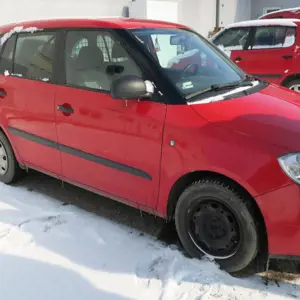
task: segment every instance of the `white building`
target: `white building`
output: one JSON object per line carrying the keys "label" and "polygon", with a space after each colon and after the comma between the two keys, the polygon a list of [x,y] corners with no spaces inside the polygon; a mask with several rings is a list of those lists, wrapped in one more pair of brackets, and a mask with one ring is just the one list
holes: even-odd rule
{"label": "white building", "polygon": [[65,17],[81,17],[120,16],[129,16],[134,17],[158,19],[182,23],[191,27],[206,36],[216,25],[224,26],[233,22],[257,18],[265,12],[276,9],[299,6],[299,0],[0,0],[0,24],[9,23],[22,20],[42,18]]}

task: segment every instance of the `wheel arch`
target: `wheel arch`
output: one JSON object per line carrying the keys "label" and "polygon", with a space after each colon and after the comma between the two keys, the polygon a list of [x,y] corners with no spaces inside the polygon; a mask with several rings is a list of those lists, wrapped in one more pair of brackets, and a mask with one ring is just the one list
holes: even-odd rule
{"label": "wheel arch", "polygon": [[25,165],[18,152],[16,148],[12,142],[10,136],[9,136],[7,131],[5,130],[1,124],[0,125],[0,132],[4,134],[8,140],[13,150],[13,152],[20,166],[20,167],[24,169],[25,167]]}
{"label": "wheel arch", "polygon": [[295,74],[291,74],[286,77],[285,77],[281,83],[282,86],[284,86],[289,82],[293,80],[298,79],[300,80],[300,73],[293,73]]}
{"label": "wheel arch", "polygon": [[224,182],[232,188],[238,193],[243,196],[246,201],[250,201],[253,206],[257,224],[259,232],[263,234],[260,235],[260,246],[259,253],[257,259],[257,263],[266,267],[267,262],[268,258],[268,238],[266,224],[260,208],[255,200],[245,187],[231,178],[219,173],[214,172],[210,171],[196,171],[184,175],[177,180],[172,187],[169,194],[167,206],[167,217],[170,222],[174,219],[175,208],[179,198],[185,189],[193,183],[200,180],[207,179],[218,180]]}

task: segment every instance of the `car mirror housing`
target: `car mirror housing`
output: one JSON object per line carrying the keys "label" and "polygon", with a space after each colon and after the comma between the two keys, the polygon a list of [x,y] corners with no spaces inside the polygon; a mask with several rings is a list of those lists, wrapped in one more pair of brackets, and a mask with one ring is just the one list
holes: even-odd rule
{"label": "car mirror housing", "polygon": [[141,78],[137,76],[130,75],[126,75],[119,78],[113,81],[111,85],[111,94],[113,99],[124,99],[128,100],[133,99],[138,99],[149,98],[153,93],[149,92],[149,88],[147,87],[147,83]]}

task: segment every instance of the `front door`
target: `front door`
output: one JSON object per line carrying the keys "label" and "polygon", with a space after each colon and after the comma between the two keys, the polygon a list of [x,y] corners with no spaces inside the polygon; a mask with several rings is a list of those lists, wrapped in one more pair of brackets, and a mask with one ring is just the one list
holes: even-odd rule
{"label": "front door", "polygon": [[162,138],[167,105],[153,101],[123,100],[114,100],[110,94],[110,85],[113,79],[124,74],[129,75],[143,76],[141,69],[127,53],[115,36],[107,31],[84,30],[86,31],[67,31],[65,49],[66,85],[58,87],[56,95],[56,117],[58,138],[62,157],[63,174],[66,179],[78,184],[98,191],[126,202],[132,202],[151,207],[155,206],[158,192]]}

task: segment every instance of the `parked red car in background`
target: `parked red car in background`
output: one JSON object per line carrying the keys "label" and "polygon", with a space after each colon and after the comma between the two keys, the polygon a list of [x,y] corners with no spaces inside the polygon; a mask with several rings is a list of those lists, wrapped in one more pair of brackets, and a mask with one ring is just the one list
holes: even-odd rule
{"label": "parked red car in background", "polygon": [[[14,182],[28,169],[35,169],[169,220],[174,220],[179,237],[188,254],[196,259],[206,255],[216,260],[222,268],[234,275],[245,275],[265,270],[269,257],[300,257],[300,95],[247,75],[221,51],[206,39],[182,25],[155,21],[127,19],[79,19],[34,21],[0,27],[0,181],[8,184]],[[289,23],[285,26],[277,24],[276,28],[290,30],[293,38],[297,25]],[[249,29],[249,34],[258,32],[247,26],[237,30]],[[281,55],[292,55],[286,47],[286,53]]]}
{"label": "parked red car in background", "polygon": [[279,85],[284,86],[300,93],[300,20],[294,19],[271,19],[269,20],[259,20],[249,21],[232,24],[214,36],[211,40],[214,44],[220,48],[238,65],[249,74]]}
{"label": "parked red car in background", "polygon": [[261,19],[278,19],[283,18],[296,19],[300,19],[300,7],[296,7],[294,8],[284,9],[275,11],[270,13],[264,14],[264,15],[259,18]]}

